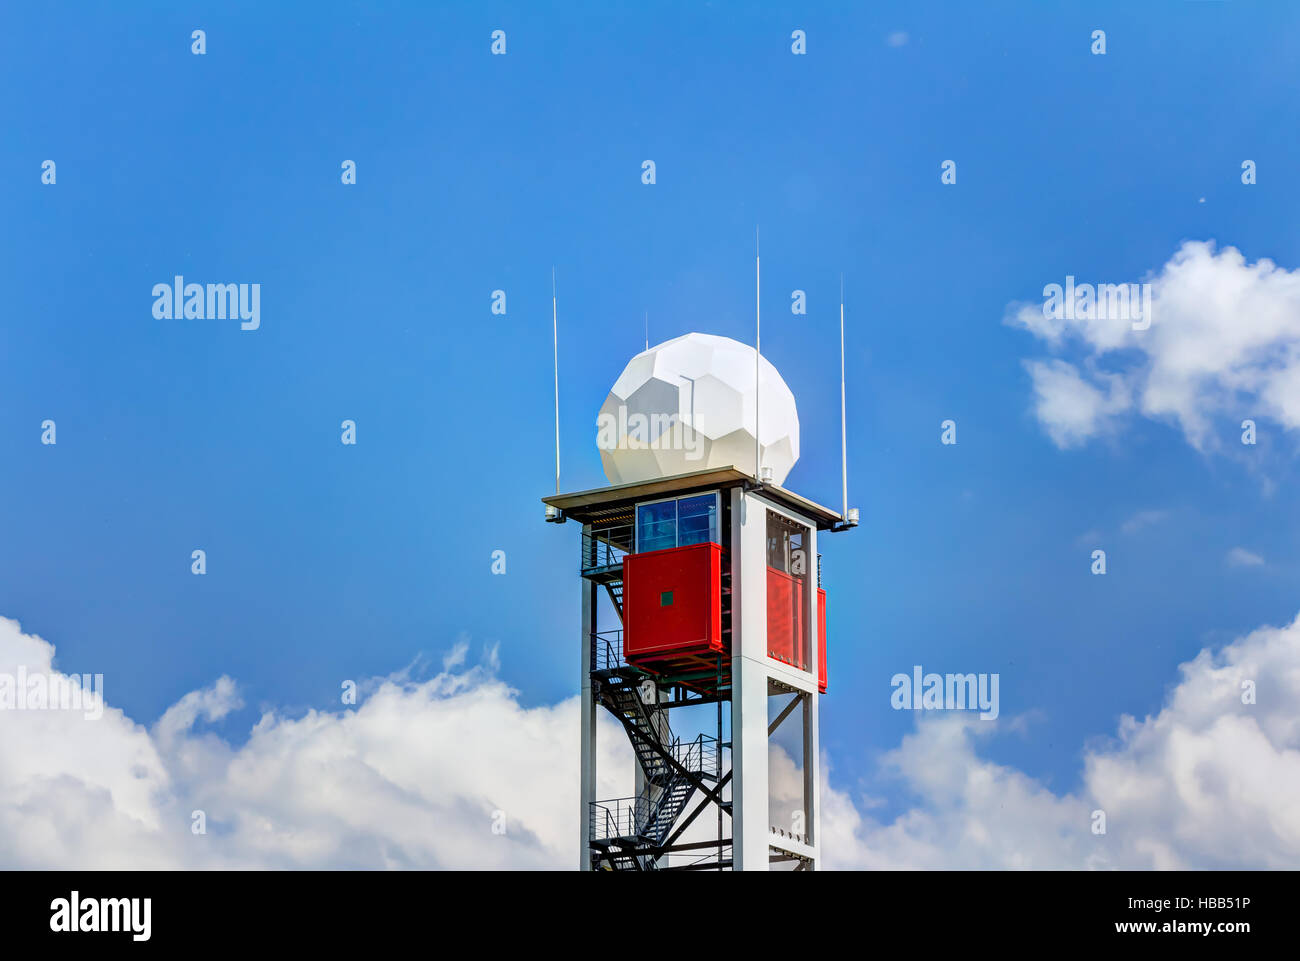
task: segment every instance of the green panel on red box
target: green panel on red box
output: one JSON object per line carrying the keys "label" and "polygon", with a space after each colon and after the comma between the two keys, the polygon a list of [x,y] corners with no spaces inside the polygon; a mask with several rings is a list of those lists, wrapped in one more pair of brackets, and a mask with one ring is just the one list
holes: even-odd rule
{"label": "green panel on red box", "polygon": [[704,543],[625,556],[623,582],[624,656],[630,664],[649,655],[658,656],[666,652],[716,652],[722,650],[721,611],[721,546],[715,543]]}

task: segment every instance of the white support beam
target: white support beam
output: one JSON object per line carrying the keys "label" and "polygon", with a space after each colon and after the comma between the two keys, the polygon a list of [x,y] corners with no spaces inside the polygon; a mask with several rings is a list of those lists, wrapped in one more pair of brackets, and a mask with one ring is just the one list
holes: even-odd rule
{"label": "white support beam", "polygon": [[732,659],[733,869],[738,870],[768,870],[768,678],[766,588],[766,512],[762,504],[739,488],[732,490]]}
{"label": "white support beam", "polygon": [[817,685],[820,674],[820,650],[817,608],[818,570],[817,531],[814,525],[810,530],[808,541],[809,553],[807,579],[809,601],[808,608],[808,629],[805,636],[810,639],[810,675],[813,686],[810,694],[804,700],[804,768],[805,798],[809,799],[811,810],[805,813],[808,843],[811,853],[811,870],[820,869],[820,800],[819,705],[820,695]]}
{"label": "white support beam", "polygon": [[[815,870],[820,854],[820,793],[818,781],[818,730],[816,572],[816,523],[755,493],[733,488],[731,495],[732,524],[731,551],[733,596],[732,675],[733,857],[735,870],[769,870],[769,845],[781,835],[773,833],[769,817],[769,679],[802,693],[803,759],[806,843],[787,840],[783,847],[809,860]],[[769,509],[807,528],[807,596],[805,636],[810,639],[811,672],[769,658],[767,631],[767,517]]]}
{"label": "white support beam", "polygon": [[591,634],[596,628],[597,585],[583,578],[580,582],[582,587],[581,616],[582,632],[580,640],[581,659],[580,696],[581,711],[580,724],[581,753],[580,770],[579,853],[581,870],[591,870],[589,837],[590,805],[596,800],[596,740],[597,734],[595,705],[592,692],[591,669]]}

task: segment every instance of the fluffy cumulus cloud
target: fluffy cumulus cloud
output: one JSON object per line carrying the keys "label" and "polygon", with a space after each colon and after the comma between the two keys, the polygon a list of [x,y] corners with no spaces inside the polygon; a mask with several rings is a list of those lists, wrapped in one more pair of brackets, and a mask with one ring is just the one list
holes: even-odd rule
{"label": "fluffy cumulus cloud", "polygon": [[[149,728],[109,705],[96,720],[71,710],[0,710],[0,867],[127,867],[402,867],[547,868],[577,864],[577,699],[527,709],[488,666],[441,673],[421,683],[397,677],[373,682],[355,708],[293,717],[265,713],[238,748],[202,728],[241,705],[236,686],[228,677],[182,698]],[[53,674],[54,646],[22,632],[18,622],[0,617],[0,674]],[[598,769],[609,776],[629,766],[630,754],[609,731],[601,733]],[[628,785],[606,776],[599,787],[606,798],[628,793]],[[207,834],[192,833],[193,811],[205,812]]]}
{"label": "fluffy cumulus cloud", "polygon": [[[991,729],[978,721],[952,715],[925,720],[886,759],[886,765],[919,800],[915,807],[886,824],[863,816],[844,792],[829,790],[823,821],[828,860],[841,867],[920,868],[1106,868],[1135,869],[1300,868],[1300,712],[1300,620],[1282,628],[1261,628],[1213,653],[1207,649],[1179,668],[1180,677],[1157,714],[1143,718],[1123,717],[1115,738],[1087,749],[1078,793],[1056,794],[1022,773],[979,757],[976,746]],[[1095,811],[1105,812],[1106,834],[1092,833]]]}
{"label": "fluffy cumulus cloud", "polygon": [[[527,708],[487,665],[465,668],[459,655],[431,680],[388,678],[372,683],[355,708],[290,717],[267,711],[239,747],[204,729],[239,706],[238,687],[228,678],[186,695],[147,728],[107,704],[97,719],[69,710],[0,710],[0,867],[374,867],[567,868],[577,863],[577,701]],[[1078,792],[1057,794],[1026,774],[981,758],[978,748],[996,725],[960,716],[925,718],[883,762],[915,804],[890,821],[872,818],[876,803],[834,786],[824,765],[822,831],[827,866],[849,868],[1097,868],[1300,867],[1300,680],[1299,619],[1287,627],[1262,629],[1186,663],[1160,712],[1140,720],[1126,716],[1113,740],[1088,749]],[[54,647],[0,617],[0,674],[53,672]],[[631,785],[615,777],[633,764],[621,733],[605,720],[598,763],[602,798],[627,794]],[[801,780],[791,761],[778,752],[772,764],[774,792],[797,798]],[[208,819],[205,836],[190,831],[196,809]],[[1106,835],[1091,832],[1096,809],[1106,812]],[[492,833],[504,816],[505,834]]]}
{"label": "fluffy cumulus cloud", "polygon": [[1211,451],[1246,419],[1267,419],[1289,430],[1300,429],[1300,270],[1287,270],[1264,258],[1252,264],[1234,247],[1217,250],[1212,242],[1186,242],[1149,281],[1151,288],[1150,326],[1140,330],[1118,309],[1076,311],[1077,317],[1045,316],[1044,303],[1012,304],[1005,320],[1039,337],[1049,349],[1068,356],[1025,361],[1033,384],[1035,413],[1056,445],[1074,447],[1114,429],[1124,416],[1139,415],[1175,424],[1195,448]]}
{"label": "fluffy cumulus cloud", "polygon": [[1123,377],[1095,372],[1090,376],[1084,375],[1073,365],[1058,358],[1044,361],[1028,361],[1025,365],[1033,381],[1035,412],[1054,442],[1063,448],[1079,446],[1095,435],[1113,428],[1116,417],[1131,406],[1131,396]]}

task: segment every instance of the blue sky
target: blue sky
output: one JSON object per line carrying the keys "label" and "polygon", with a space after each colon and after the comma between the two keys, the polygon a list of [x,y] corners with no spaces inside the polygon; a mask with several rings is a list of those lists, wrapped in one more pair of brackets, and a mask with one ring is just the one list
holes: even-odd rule
{"label": "blue sky", "polygon": [[[911,800],[875,766],[916,721],[889,708],[889,677],[918,663],[939,671],[1000,672],[1003,717],[1029,721],[982,744],[982,753],[1065,792],[1077,787],[1084,745],[1114,732],[1120,715],[1156,712],[1183,660],[1300,611],[1296,432],[1263,416],[1258,449],[1198,451],[1170,419],[1128,413],[1110,433],[1062,450],[1034,414],[1034,386],[1023,362],[1050,352],[1003,316],[1067,275],[1116,284],[1154,275],[1191,239],[1299,268],[1295,55],[1300,12],[1284,4],[1124,4],[737,5],[335,4],[277,10],[263,4],[115,5],[9,6],[0,33],[0,270],[6,299],[0,352],[0,613],[56,644],[63,670],[104,673],[109,700],[143,722],[224,673],[239,680],[247,704],[217,726],[238,743],[265,706],[334,709],[341,680],[387,674],[468,638],[473,653],[499,644],[500,674],[528,704],[554,704],[577,689],[577,529],[542,524],[539,498],[551,491],[550,277],[558,272],[564,489],[602,486],[594,415],[649,324],[652,343],[694,330],[752,339],[754,226],[762,228],[764,349],[799,401],[803,455],[786,486],[831,505],[838,493],[837,298],[841,272],[847,290],[850,491],[863,525],[825,544],[832,688],[822,707],[822,739],[838,782],[901,811]],[[228,320],[155,320],[150,289],[178,274],[197,282],[261,283],[261,329],[247,333]],[[1234,445],[1239,417],[1229,411],[1214,429]],[[1234,546],[1261,556],[1260,566],[1225,563]],[[1107,549],[1108,575],[1089,574],[1093,548]],[[489,55],[490,32],[507,31],[508,55]],[[808,315],[789,313],[794,288],[808,291]],[[938,443],[945,418],[958,422],[957,446]],[[792,29],[807,31],[808,55],[790,54]],[[338,443],[345,418],[359,425],[355,448]],[[194,548],[208,552],[207,576],[189,573]],[[192,29],[207,30],[207,54],[190,54]],[[44,419],[57,421],[57,446],[39,443]],[[505,317],[488,311],[495,288],[508,292]],[[1107,54],[1089,54],[1092,30],[1106,30]],[[1240,183],[1244,158],[1258,163],[1258,184]],[[507,551],[507,576],[490,574],[495,549]],[[957,184],[939,183],[945,159],[958,162]],[[345,159],[357,162],[357,185],[339,183]],[[41,185],[43,160],[57,162],[57,184]],[[641,184],[642,160],[656,161],[657,183]]]}

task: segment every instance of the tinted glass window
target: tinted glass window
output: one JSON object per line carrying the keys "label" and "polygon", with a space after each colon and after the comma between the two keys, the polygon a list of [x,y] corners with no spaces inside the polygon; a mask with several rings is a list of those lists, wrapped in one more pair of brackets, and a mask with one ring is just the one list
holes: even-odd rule
{"label": "tinted glass window", "polygon": [[676,538],[677,519],[676,514],[676,504],[673,500],[645,505],[640,505],[637,510],[637,552],[644,552],[676,547]]}
{"label": "tinted glass window", "polygon": [[678,500],[678,546],[710,542],[718,542],[717,498],[713,493],[682,498]]}

